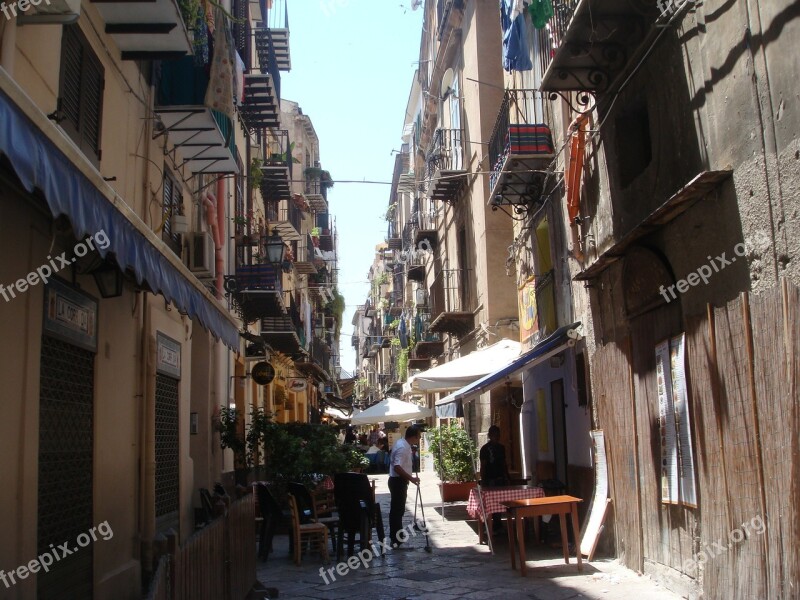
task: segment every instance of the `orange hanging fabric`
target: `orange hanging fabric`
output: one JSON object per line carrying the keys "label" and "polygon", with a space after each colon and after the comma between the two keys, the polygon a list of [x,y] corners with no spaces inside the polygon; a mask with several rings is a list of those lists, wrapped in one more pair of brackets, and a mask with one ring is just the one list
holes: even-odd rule
{"label": "orange hanging fabric", "polygon": [[570,126],[572,133],[570,155],[567,175],[565,181],[565,192],[570,223],[574,224],[578,218],[580,210],[580,188],[583,169],[586,140],[586,127],[588,119],[588,115],[579,115]]}

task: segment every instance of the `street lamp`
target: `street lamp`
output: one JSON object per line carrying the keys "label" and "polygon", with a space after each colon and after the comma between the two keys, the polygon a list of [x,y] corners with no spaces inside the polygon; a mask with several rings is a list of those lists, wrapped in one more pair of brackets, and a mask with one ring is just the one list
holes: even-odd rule
{"label": "street lamp", "polygon": [[279,234],[273,229],[272,235],[266,240],[266,250],[268,261],[277,268],[281,266],[284,260],[285,246],[283,241]]}

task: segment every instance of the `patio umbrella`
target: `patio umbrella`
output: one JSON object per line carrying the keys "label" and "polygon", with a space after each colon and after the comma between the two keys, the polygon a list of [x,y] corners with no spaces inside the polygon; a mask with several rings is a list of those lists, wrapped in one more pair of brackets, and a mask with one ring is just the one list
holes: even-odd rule
{"label": "patio umbrella", "polygon": [[387,397],[387,398],[352,417],[351,422],[352,425],[361,425],[372,424],[390,421],[402,422],[420,419],[429,417],[433,415],[432,409],[425,408],[412,403],[403,401],[397,398]]}

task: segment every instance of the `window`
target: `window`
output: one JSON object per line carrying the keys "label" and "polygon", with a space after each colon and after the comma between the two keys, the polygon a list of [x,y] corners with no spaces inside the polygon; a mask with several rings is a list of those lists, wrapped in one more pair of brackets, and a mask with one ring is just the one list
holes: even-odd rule
{"label": "window", "polygon": [[63,27],[60,80],[58,105],[59,123],[78,146],[96,164],[101,158],[100,140],[104,83],[104,72],[101,63],[93,52],[78,25],[68,25]]}
{"label": "window", "polygon": [[172,224],[171,219],[173,215],[178,215],[182,214],[182,191],[174,176],[165,168],[163,183],[163,201],[162,205],[163,209],[162,215],[163,219],[162,238],[173,251],[180,256],[181,252],[181,239],[180,234],[176,233],[172,230]]}
{"label": "window", "polygon": [[615,121],[616,129],[616,153],[618,164],[618,170],[621,188],[626,188],[645,170],[652,160],[652,149],[649,122],[649,116],[646,104],[641,100],[622,111]]}

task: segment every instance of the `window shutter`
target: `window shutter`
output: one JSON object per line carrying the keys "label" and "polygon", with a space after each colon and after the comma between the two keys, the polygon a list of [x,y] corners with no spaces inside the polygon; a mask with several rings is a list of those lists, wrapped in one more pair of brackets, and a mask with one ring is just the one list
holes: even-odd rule
{"label": "window shutter", "polygon": [[87,156],[99,160],[101,156],[100,143],[102,108],[104,85],[104,73],[102,65],[91,49],[87,41],[76,24],[63,27],[60,80],[58,106],[62,116],[59,122],[64,129]]}
{"label": "window shutter", "polygon": [[86,148],[95,154],[99,159],[101,154],[100,143],[102,111],[102,103],[104,87],[104,75],[102,66],[97,58],[89,52],[86,52],[83,66],[82,79],[82,122],[81,131],[82,141]]}
{"label": "window shutter", "polygon": [[76,133],[80,127],[81,77],[81,72],[83,60],[83,46],[76,32],[72,26],[65,26],[63,30],[61,79],[59,92],[60,108],[68,125],[72,126]]}

